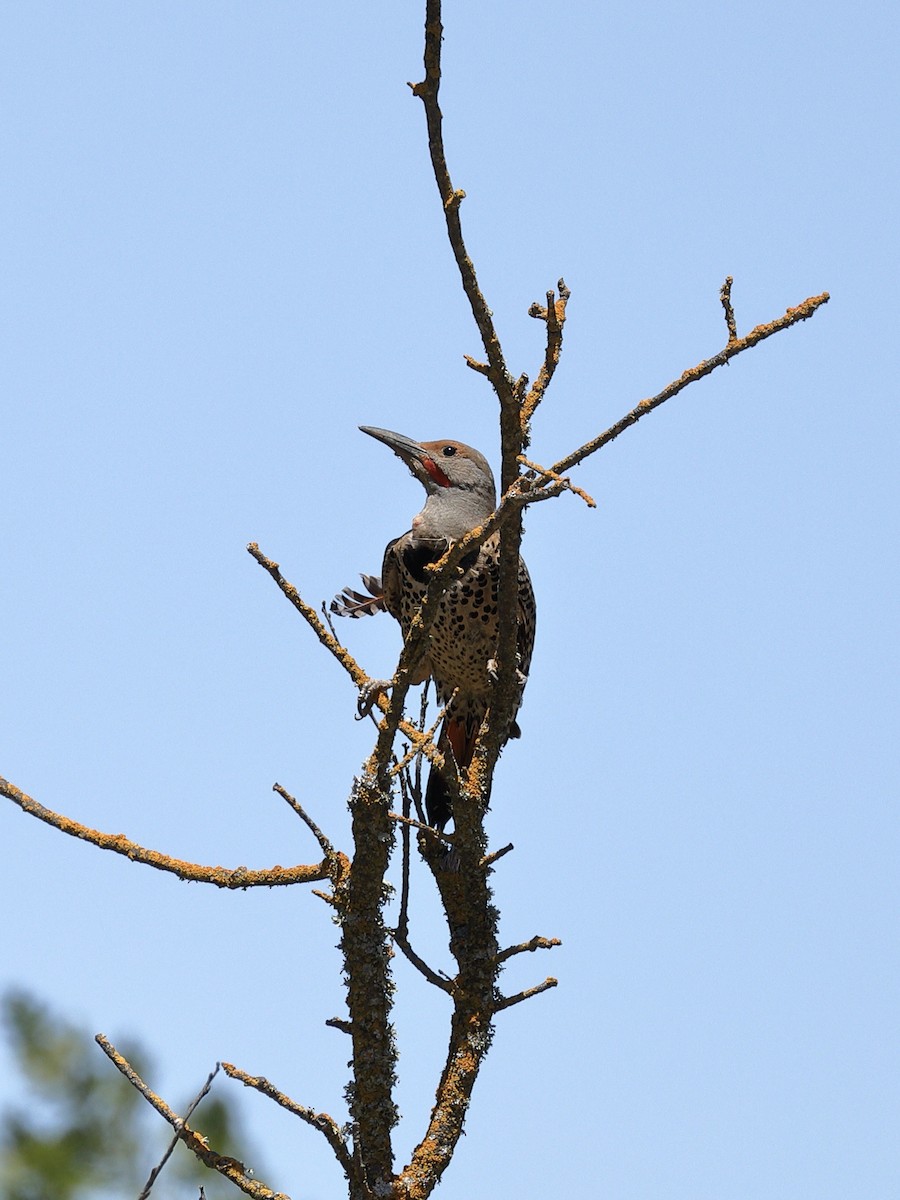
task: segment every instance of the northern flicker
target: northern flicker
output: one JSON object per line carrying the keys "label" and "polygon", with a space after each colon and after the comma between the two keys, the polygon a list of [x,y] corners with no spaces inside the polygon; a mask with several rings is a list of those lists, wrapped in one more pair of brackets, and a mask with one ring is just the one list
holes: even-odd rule
{"label": "northern flicker", "polygon": [[[429,584],[426,566],[439,560],[450,544],[484,522],[496,508],[496,489],[489,464],[479,452],[459,441],[443,440],[418,443],[403,435],[376,428],[360,427],[362,431],[390,447],[425,487],[425,506],[412,520],[412,529],[387,544],[380,578],[362,575],[369,596],[347,589],[332,601],[331,610],[338,615],[356,617],[385,609],[399,621],[405,637]],[[458,768],[464,771],[472,761],[477,735],[491,699],[498,631],[499,532],[494,534],[461,562],[462,574],[445,587],[431,630],[429,647],[414,683],[433,678],[439,704],[448,708],[437,744],[446,758],[451,751]],[[528,571],[520,558],[518,573],[517,640],[517,671],[523,688],[531,660],[536,621],[536,606]],[[441,830],[453,816],[446,782],[438,770],[432,767],[426,789],[426,814],[431,825]],[[514,719],[506,737],[520,736]]]}

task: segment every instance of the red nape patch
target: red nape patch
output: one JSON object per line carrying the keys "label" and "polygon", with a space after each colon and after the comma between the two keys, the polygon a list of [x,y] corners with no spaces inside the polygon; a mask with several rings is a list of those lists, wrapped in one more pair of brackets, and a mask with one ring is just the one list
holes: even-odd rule
{"label": "red nape patch", "polygon": [[433,459],[426,455],[422,457],[422,462],[431,477],[439,486],[446,487],[451,487],[451,482]]}

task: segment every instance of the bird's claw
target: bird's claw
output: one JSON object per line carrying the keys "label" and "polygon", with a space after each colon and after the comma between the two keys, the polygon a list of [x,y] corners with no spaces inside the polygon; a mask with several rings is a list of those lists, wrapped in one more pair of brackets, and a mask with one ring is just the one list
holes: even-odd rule
{"label": "bird's claw", "polygon": [[[499,666],[495,657],[488,660],[486,668],[488,677],[492,685],[496,686],[499,680]],[[516,671],[516,681],[520,694],[524,691],[525,686],[527,682],[527,676],[517,666]]]}
{"label": "bird's claw", "polygon": [[369,716],[378,699],[379,695],[390,690],[391,680],[370,679],[366,684],[361,687],[360,693],[357,703],[357,720],[361,720]]}

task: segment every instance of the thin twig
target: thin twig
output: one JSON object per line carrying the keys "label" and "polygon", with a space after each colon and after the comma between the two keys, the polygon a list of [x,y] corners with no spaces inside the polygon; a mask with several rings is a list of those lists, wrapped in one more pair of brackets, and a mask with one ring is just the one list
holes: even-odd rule
{"label": "thin twig", "polygon": [[[645,399],[607,430],[553,464],[551,471],[561,475],[615,439],[626,429],[690,385],[728,362],[737,355],[779,332],[808,319],[831,298],[826,292],[807,299],[795,307],[789,308],[783,316],[771,322],[757,326],[746,335],[731,341],[717,354],[684,371],[681,376],[652,397]],[[532,501],[546,498],[539,493],[532,495]]]}
{"label": "thin twig", "polygon": [[250,543],[247,547],[248,552],[268,573],[297,610],[307,622],[319,640],[344,668],[359,688],[363,687],[369,682],[369,678],[350,653],[325,626],[314,609],[302,599],[296,587],[284,578],[280,571],[279,564],[262,553],[257,543]]}
{"label": "thin twig", "polygon": [[331,613],[324,600],[320,606],[323,618],[332,636],[336,642],[340,643],[334,624]]}
{"label": "thin twig", "polygon": [[470,368],[478,373],[486,376],[490,376],[490,365],[475,359],[469,355],[464,355],[464,359],[466,363]]}
{"label": "thin twig", "polygon": [[728,334],[728,344],[735,342],[738,338],[735,316],[731,300],[731,291],[733,283],[733,278],[729,274],[726,278],[720,291],[720,298],[724,311]]}
{"label": "thin twig", "polygon": [[329,878],[329,866],[327,862],[286,868],[278,866],[261,870],[253,870],[243,867],[232,868],[210,867],[174,858],[143,846],[119,834],[109,834],[90,828],[45,807],[0,776],[0,794],[10,799],[28,814],[71,836],[162,871],[174,874],[183,880],[206,883],[232,890],[263,886],[268,887],[307,883]]}
{"label": "thin twig", "polygon": [[539,949],[551,949],[562,945],[561,940],[556,938],[546,938],[537,935],[528,941],[509,947],[498,953],[497,962],[504,962],[516,955],[523,953],[533,952]]}
{"label": "thin twig", "polygon": [[[413,949],[409,941],[408,930],[408,911],[410,892],[410,868],[411,832],[412,827],[450,843],[450,838],[422,822],[410,817],[411,797],[405,783],[405,775],[400,775],[404,812],[400,814],[389,812],[388,817],[402,823],[402,865],[400,906],[397,924],[393,932],[394,941],[413,966],[432,984],[445,991],[450,991],[447,981],[429,966]],[[424,702],[420,712],[420,725],[425,721],[425,707]]]}
{"label": "thin twig", "polygon": [[515,849],[513,843],[509,843],[501,848],[485,856],[481,861],[481,865],[485,867],[490,867],[500,859]]}
{"label": "thin twig", "polygon": [[531,998],[554,987],[558,986],[558,980],[552,977],[548,977],[540,984],[510,996],[499,999],[495,1004],[494,1011],[499,1012]]}
{"label": "thin twig", "polygon": [[400,904],[397,931],[401,936],[406,937],[408,933],[408,909],[410,893],[411,827],[410,823],[411,799],[409,784],[409,773],[407,769],[400,775],[400,782],[403,811],[402,817],[405,823],[401,829],[401,845],[402,851]]}
{"label": "thin twig", "polygon": [[453,845],[453,836],[438,830],[432,826],[411,817],[391,811],[387,814],[389,818],[419,830],[449,845]]}
{"label": "thin twig", "polygon": [[[433,725],[427,730],[423,731],[423,741],[409,749],[402,759],[398,760],[391,769],[391,775],[399,774],[416,758],[424,753],[423,745],[430,743],[433,749],[433,753],[430,757],[430,761],[443,767],[443,756],[437,747],[434,736],[445,715],[450,702],[446,706],[442,709]],[[453,697],[457,694],[454,690]]]}
{"label": "thin twig", "polygon": [[544,362],[533,385],[522,403],[521,420],[526,427],[544,396],[559,363],[562,349],[563,329],[566,317],[566,306],[571,294],[564,281],[561,277],[558,282],[559,299],[557,300],[553,291],[547,292],[547,306],[543,307],[535,303],[528,310],[529,316],[545,321],[547,334]]}
{"label": "thin twig", "polygon": [[[490,309],[480,289],[473,265],[464,242],[459,211],[466,192],[454,189],[447,164],[443,141],[442,126],[443,118],[438,98],[441,81],[441,46],[443,34],[440,0],[426,0],[424,65],[426,77],[419,83],[409,85],[413,93],[423,101],[426,118],[429,148],[435,180],[440,194],[449,240],[460,274],[464,291],[468,299],[487,356],[488,370],[481,373],[488,374],[498,394],[511,393],[512,385],[502,353]],[[483,365],[467,360],[474,370],[482,370]]]}
{"label": "thin twig", "polygon": [[353,1179],[354,1166],[349,1148],[336,1121],[330,1116],[299,1104],[277,1089],[264,1077],[252,1076],[228,1062],[223,1062],[222,1067],[230,1077],[264,1094],[280,1106],[323,1134],[349,1178]]}
{"label": "thin twig", "polygon": [[570,479],[561,476],[555,472],[540,465],[530,460],[523,455],[518,455],[518,461],[534,472],[546,479],[551,480],[560,485],[560,490],[564,489],[571,491],[582,499],[589,508],[597,508],[596,502],[587,492],[573,484]]}
{"label": "thin twig", "polygon": [[[421,756],[415,760],[415,770],[413,779],[409,780],[409,775],[407,771],[407,779],[410,785],[411,799],[415,807],[418,819],[425,824],[425,816],[423,804],[422,771],[423,761]],[[420,701],[419,728],[425,730],[429,699],[430,679],[425,682],[422,689]],[[410,816],[410,806],[407,801],[404,805],[404,815]]]}
{"label": "thin twig", "polygon": [[[150,1193],[153,1185],[179,1142],[179,1137],[177,1133],[169,1145],[158,1165],[152,1170],[145,1186],[137,1200],[146,1200]],[[204,1097],[208,1094],[211,1085],[220,1068],[221,1064],[217,1064],[198,1094],[188,1107],[182,1119],[187,1122]]]}
{"label": "thin twig", "polygon": [[334,1017],[325,1020],[325,1025],[329,1027],[334,1028],[348,1035],[352,1035],[352,1027],[350,1022],[342,1018]]}
{"label": "thin twig", "polygon": [[[103,1034],[97,1034],[95,1040],[119,1071],[174,1129],[178,1138],[207,1166],[226,1177],[246,1194],[260,1200],[290,1200],[284,1193],[277,1193],[249,1175],[243,1164],[231,1157],[219,1154],[211,1149],[206,1138],[188,1126],[185,1120],[172,1110],[141,1078],[131,1065]],[[222,1064],[227,1071],[227,1064]]]}
{"label": "thin twig", "polygon": [[453,988],[451,982],[441,975],[427,964],[413,949],[409,942],[408,937],[399,927],[394,930],[394,941],[408,960],[428,982],[448,994],[452,994]]}
{"label": "thin twig", "polygon": [[[281,574],[279,564],[268,558],[255,543],[250,543],[247,548],[252,557],[264,568],[296,610],[303,616],[318,639],[345,669],[359,690],[364,691],[373,682],[352,656],[324,625],[315,610],[302,599],[296,587]],[[385,737],[390,733],[390,741],[398,728],[412,741],[420,746],[427,758],[436,754],[436,750],[412,723],[402,717],[403,703],[409,684],[407,679],[401,679],[400,668],[392,683],[391,698],[379,693],[374,702],[385,715],[385,720],[380,728]],[[401,655],[401,664],[408,665],[405,674],[409,675],[424,651],[424,637],[417,638],[415,648],[418,658],[409,649],[405,660]],[[436,612],[438,596],[434,598],[433,612]],[[410,641],[407,637],[407,648]]]}
{"label": "thin twig", "polygon": [[277,782],[273,786],[273,790],[283,798],[298,816],[302,819],[314,836],[327,859],[333,858],[336,853],[333,846],[318,826],[306,812],[299,802]]}

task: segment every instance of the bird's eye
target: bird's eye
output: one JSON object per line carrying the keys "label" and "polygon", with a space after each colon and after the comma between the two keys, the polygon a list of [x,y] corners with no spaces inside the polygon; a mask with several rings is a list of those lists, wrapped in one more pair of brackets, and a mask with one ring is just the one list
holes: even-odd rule
{"label": "bird's eye", "polygon": [[457,447],[448,444],[442,448],[442,454],[446,457],[451,457],[457,454]]}

